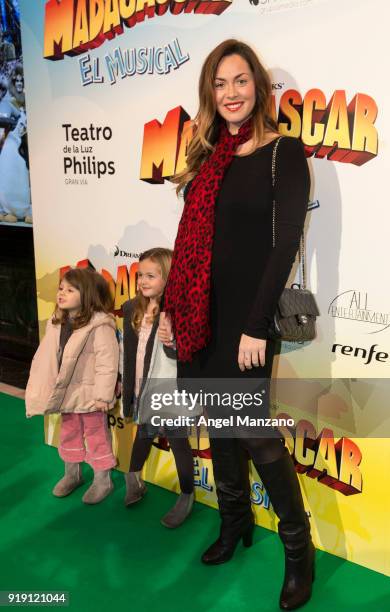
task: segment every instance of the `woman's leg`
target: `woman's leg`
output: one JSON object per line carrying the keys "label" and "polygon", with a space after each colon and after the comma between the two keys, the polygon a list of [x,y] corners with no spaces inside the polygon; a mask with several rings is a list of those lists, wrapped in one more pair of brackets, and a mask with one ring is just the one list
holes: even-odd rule
{"label": "woman's leg", "polygon": [[252,542],[252,534],[254,525],[250,497],[250,489],[247,457],[236,438],[218,438],[210,437],[214,478],[221,520],[220,533],[219,537],[202,556],[202,562],[206,564],[218,564],[226,562],[231,558],[240,539],[243,538],[244,546],[250,546]]}
{"label": "woman's leg", "polygon": [[[279,519],[278,530],[285,549],[285,575],[280,597],[280,608],[285,609],[294,609],[302,605],[310,599],[313,579],[315,549],[312,542],[310,532],[310,524],[305,510],[300,487],[293,461],[282,440],[276,437],[244,439],[240,442],[249,453],[268,494],[274,510]],[[275,344],[267,340],[266,365],[261,375],[269,379],[271,375]],[[264,406],[264,412],[263,416],[267,416],[269,411],[269,387],[267,384]]]}
{"label": "woman's leg", "polygon": [[285,575],[280,598],[280,607],[287,610],[296,608],[302,605],[310,599],[314,574],[314,567],[315,549],[312,542],[310,532],[310,524],[305,510],[299,483],[293,462],[288,450],[284,447],[280,457],[273,459],[275,451],[275,445],[271,440],[265,440],[255,449],[255,440],[251,441],[249,445],[253,461],[271,501],[274,510],[279,519],[278,531],[285,550]]}
{"label": "woman's leg", "polygon": [[[248,461],[248,454],[242,442],[242,437],[246,435],[244,431],[232,430],[230,439],[214,436],[209,428],[209,437],[212,456],[214,479],[221,518],[220,538],[202,555],[202,561],[207,564],[213,564],[222,563],[229,560],[233,554],[238,541],[242,538],[245,546],[251,546],[254,521],[251,507]],[[269,389],[268,378],[272,365],[274,346],[271,342],[266,354],[266,367],[237,374],[232,374],[226,385],[219,382],[221,395],[229,388],[231,396],[234,391],[242,393],[244,391],[252,394]],[[216,416],[221,418],[226,410],[223,406],[218,406],[216,414],[213,407],[207,411],[210,417]],[[263,411],[268,411],[266,394]],[[245,415],[254,416],[246,406]],[[234,378],[240,379],[237,388],[235,388]],[[234,409],[229,412],[234,413]]]}

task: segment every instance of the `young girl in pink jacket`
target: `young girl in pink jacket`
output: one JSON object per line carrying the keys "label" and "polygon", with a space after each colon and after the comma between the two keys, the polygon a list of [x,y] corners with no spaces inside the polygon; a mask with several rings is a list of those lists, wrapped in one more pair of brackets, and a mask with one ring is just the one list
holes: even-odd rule
{"label": "young girl in pink jacket", "polygon": [[108,285],[101,275],[90,269],[70,269],[62,278],[57,293],[56,307],[53,317],[48,321],[45,335],[33,359],[26,391],[26,417],[54,413],[62,413],[59,452],[65,464],[65,475],[53,489],[53,495],[62,498],[84,483],[81,471],[81,462],[86,461],[94,470],[94,481],[82,498],[84,503],[97,504],[112,491],[111,470],[116,464],[107,423],[107,411],[115,404],[115,387],[117,379],[119,353],[114,316],[110,313],[112,301]]}

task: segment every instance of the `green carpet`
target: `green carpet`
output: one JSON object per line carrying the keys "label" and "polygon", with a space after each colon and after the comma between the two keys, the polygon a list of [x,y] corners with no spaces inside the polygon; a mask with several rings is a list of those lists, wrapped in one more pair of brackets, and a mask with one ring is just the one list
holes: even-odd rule
{"label": "green carpet", "polygon": [[[245,550],[240,543],[233,559],[229,563],[213,567],[203,566],[199,560],[202,551],[215,539],[219,524],[218,512],[201,504],[195,504],[192,517],[179,529],[170,531],[161,525],[159,519],[174,503],[176,495],[154,485],[148,485],[148,493],[142,502],[127,510],[123,505],[124,487],[122,473],[114,472],[115,491],[98,506],[86,506],[80,501],[87,484],[66,498],[58,499],[51,495],[51,489],[62,474],[62,464],[56,449],[44,444],[42,418],[25,419],[23,401],[0,393],[2,466],[0,487],[1,521],[1,559],[0,590],[64,590],[70,593],[70,609],[79,611],[154,610],[158,612],[189,612],[193,611],[236,612],[242,610],[277,611],[279,590],[283,571],[283,558],[281,545],[277,535],[257,527],[253,547]],[[390,580],[382,575],[322,552],[318,552],[316,577],[312,601],[304,607],[304,611],[363,611],[388,612],[390,608]],[[89,481],[92,471],[85,465],[84,473]]]}

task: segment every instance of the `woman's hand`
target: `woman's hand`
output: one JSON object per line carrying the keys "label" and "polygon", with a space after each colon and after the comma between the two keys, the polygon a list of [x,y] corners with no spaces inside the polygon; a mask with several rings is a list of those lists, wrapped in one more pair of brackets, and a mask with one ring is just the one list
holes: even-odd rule
{"label": "woman's hand", "polygon": [[238,364],[241,371],[245,371],[245,369],[252,369],[252,367],[264,366],[265,362],[266,340],[255,338],[242,334],[241,337],[238,354]]}
{"label": "woman's hand", "polygon": [[169,314],[164,312],[160,312],[159,324],[158,331],[158,337],[161,342],[165,345],[171,347],[173,346],[173,337],[171,320]]}
{"label": "woman's hand", "polygon": [[97,410],[104,412],[108,412],[109,410],[109,403],[104,401],[96,400],[95,403],[95,408],[97,408]]}

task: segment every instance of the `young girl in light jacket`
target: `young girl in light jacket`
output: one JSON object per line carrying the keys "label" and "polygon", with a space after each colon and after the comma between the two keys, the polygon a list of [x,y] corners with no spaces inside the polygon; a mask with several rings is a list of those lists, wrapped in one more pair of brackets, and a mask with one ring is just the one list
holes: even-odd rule
{"label": "young girl in light jacket", "polygon": [[125,474],[126,490],[125,505],[129,506],[141,500],[146,492],[146,486],[141,476],[142,470],[151,449],[154,438],[159,434],[167,437],[174,457],[179,479],[181,492],[174,506],[161,520],[164,526],[170,528],[178,528],[191,513],[194,500],[194,468],[192,452],[186,430],[179,428],[175,430],[151,425],[148,419],[144,419],[139,409],[139,402],[145,382],[151,375],[151,362],[156,342],[164,343],[162,370],[168,372],[173,368],[176,373],[176,351],[171,338],[166,336],[166,327],[163,314],[160,310],[164,289],[171,265],[172,251],[166,248],[156,247],[142,253],[139,260],[137,296],[123,304],[123,353],[122,396],[123,412],[125,417],[131,416],[138,424],[137,433],[133,444],[129,472]]}
{"label": "young girl in light jacket", "polygon": [[54,315],[47,323],[46,333],[33,359],[26,391],[26,417],[54,413],[62,413],[59,452],[65,464],[65,475],[53,489],[53,495],[62,498],[84,483],[81,471],[81,462],[86,461],[94,469],[94,481],[82,498],[84,503],[91,504],[98,503],[112,491],[111,470],[116,464],[107,423],[107,412],[115,403],[114,391],[117,379],[119,350],[116,335],[115,317],[110,313],[112,301],[108,285],[101,275],[89,269],[71,269],[63,276],[59,285]]}

